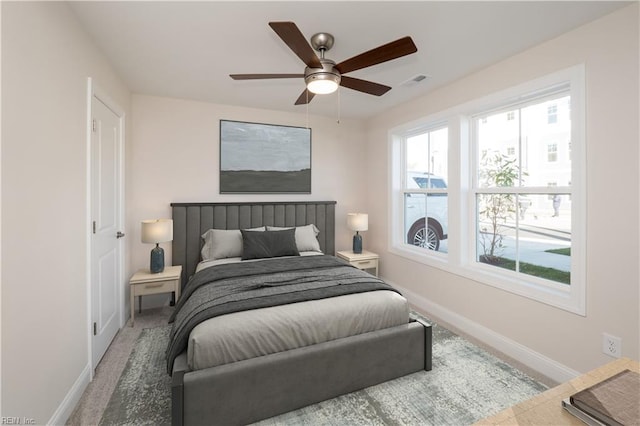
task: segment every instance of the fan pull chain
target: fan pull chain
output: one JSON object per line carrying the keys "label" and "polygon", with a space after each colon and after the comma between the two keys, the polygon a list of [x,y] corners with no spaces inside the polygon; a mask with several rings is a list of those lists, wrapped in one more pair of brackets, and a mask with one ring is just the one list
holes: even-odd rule
{"label": "fan pull chain", "polygon": [[341,95],[340,97],[341,91],[340,87],[338,87],[337,96],[338,107],[338,111],[337,124],[340,124],[341,108]]}
{"label": "fan pull chain", "polygon": [[306,97],[306,125],[307,129],[310,129],[309,124],[309,94],[308,90],[305,91]]}

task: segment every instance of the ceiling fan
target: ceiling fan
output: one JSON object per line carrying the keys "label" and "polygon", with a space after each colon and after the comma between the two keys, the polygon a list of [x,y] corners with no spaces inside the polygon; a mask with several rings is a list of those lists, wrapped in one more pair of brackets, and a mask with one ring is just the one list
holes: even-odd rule
{"label": "ceiling fan", "polygon": [[[334,37],[328,33],[317,33],[310,38],[310,46],[294,22],[270,22],[269,25],[287,45],[306,65],[304,74],[231,74],[230,77],[235,80],[292,78],[304,78],[306,88],[296,101],[295,105],[306,104],[310,102],[316,94],[326,94],[334,92],[340,86],[372,95],[381,96],[391,89],[391,87],[365,80],[346,76],[344,74],[405,56],[417,52],[417,48],[411,38],[407,36],[360,54],[337,64],[333,61],[324,57],[325,52],[331,49],[334,43]],[[315,53],[314,49],[320,53],[320,57]]]}

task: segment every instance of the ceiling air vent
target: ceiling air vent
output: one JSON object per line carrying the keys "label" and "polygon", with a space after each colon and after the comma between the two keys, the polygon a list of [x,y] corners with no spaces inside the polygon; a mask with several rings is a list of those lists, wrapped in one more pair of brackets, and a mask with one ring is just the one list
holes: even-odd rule
{"label": "ceiling air vent", "polygon": [[430,76],[425,74],[418,74],[401,83],[401,86],[409,86],[407,87],[413,86],[429,78],[430,78]]}

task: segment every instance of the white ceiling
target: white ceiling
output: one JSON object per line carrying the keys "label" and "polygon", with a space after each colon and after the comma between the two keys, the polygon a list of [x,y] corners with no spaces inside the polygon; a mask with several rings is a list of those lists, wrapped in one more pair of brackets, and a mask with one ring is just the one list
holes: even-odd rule
{"label": "white ceiling", "polygon": [[[232,73],[303,73],[304,64],[267,25],[271,21],[294,21],[307,38],[318,32],[329,32],[335,36],[335,46],[325,55],[338,62],[404,36],[410,35],[419,49],[416,54],[354,72],[348,75],[392,86],[392,90],[380,98],[343,88],[336,94],[316,96],[309,106],[309,114],[337,116],[339,100],[341,117],[365,118],[424,94],[436,88],[595,19],[630,3],[605,1],[454,2],[372,2],[366,1],[344,2],[137,2],[69,2],[82,24],[111,62],[130,89],[135,93],[191,99],[224,104],[306,113],[306,106],[293,106],[294,102],[304,89],[303,79],[234,81],[228,75]],[[417,74],[427,74],[430,78],[410,86],[400,85]]]}

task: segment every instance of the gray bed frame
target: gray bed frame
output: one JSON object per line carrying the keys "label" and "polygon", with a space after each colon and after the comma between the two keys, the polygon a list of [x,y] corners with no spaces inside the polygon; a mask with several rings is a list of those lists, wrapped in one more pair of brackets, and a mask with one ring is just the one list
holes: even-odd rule
{"label": "gray bed frame", "polygon": [[[172,425],[219,425],[251,423],[422,370],[431,370],[432,358],[432,326],[418,319],[412,319],[408,324],[211,368],[191,372],[187,366],[186,351],[175,359],[172,375]],[[320,231],[318,238],[321,248],[325,254],[335,255],[335,201],[315,201],[309,202],[207,203],[172,203],[174,234],[172,249],[173,265],[183,265],[182,286],[193,273],[200,259],[201,235],[208,229],[238,229],[262,226],[299,226],[314,223]]]}

